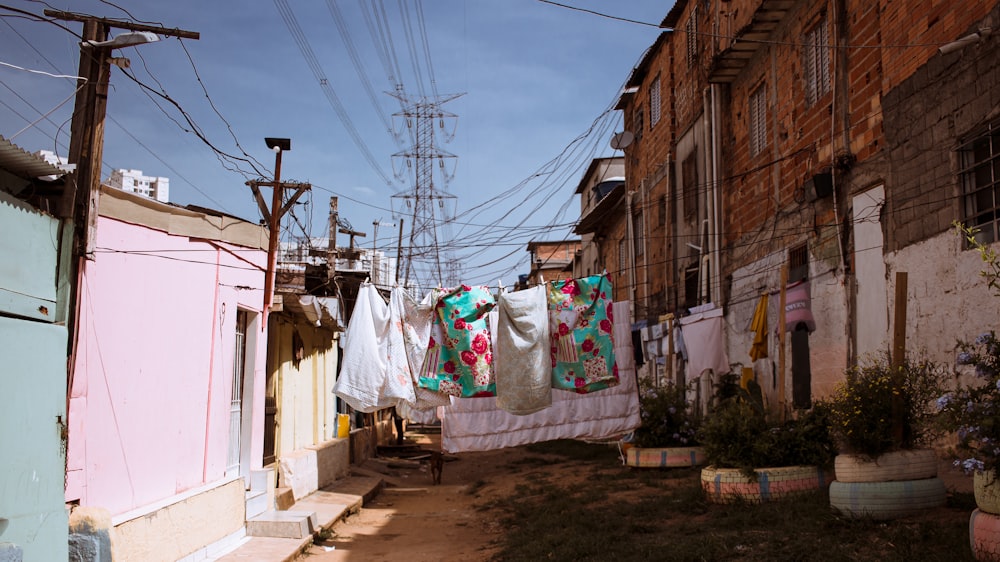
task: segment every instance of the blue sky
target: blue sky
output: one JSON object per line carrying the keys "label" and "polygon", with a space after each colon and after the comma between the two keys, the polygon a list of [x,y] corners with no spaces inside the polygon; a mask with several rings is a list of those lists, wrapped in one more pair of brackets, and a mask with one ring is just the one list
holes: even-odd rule
{"label": "blue sky", "polygon": [[[440,107],[458,118],[444,122],[455,138],[438,146],[456,157],[444,159],[452,180],[435,175],[435,187],[456,196],[444,201],[443,212],[455,219],[437,232],[443,257],[459,265],[461,281],[470,284],[514,283],[528,268],[528,240],[562,240],[580,213],[575,188],[591,158],[613,155],[607,141],[622,128],[620,112],[610,110],[631,70],[661,31],[656,28],[673,3],[660,0],[567,0],[559,3],[653,25],[626,22],[535,0],[404,0],[413,35],[406,34],[400,3],[381,0],[172,1],[166,2],[67,0],[34,1],[8,0],[5,5],[40,15],[46,7],[116,19],[133,19],[201,33],[200,40],[169,39],[115,52],[131,60],[130,72],[139,80],[175,101],[217,150],[252,162],[269,177],[275,160],[263,137],[290,137],[293,149],[282,156],[282,179],[310,182],[314,190],[295,211],[299,224],[286,219],[286,235],[326,236],[329,198],[338,195],[341,217],[368,236],[358,241],[370,248],[374,221],[381,221],[376,246],[396,255],[394,214],[405,214],[404,200],[392,196],[412,189],[412,177],[395,178],[394,170],[404,171],[409,140],[397,143],[383,121],[400,128],[400,103],[388,94],[395,86],[381,59],[362,8],[383,7],[397,63],[392,75],[411,98],[437,93],[463,95]],[[155,95],[158,104],[120,70],[113,68],[106,126],[103,178],[114,168],[140,169],[147,175],[170,177],[171,202],[212,207],[256,222],[261,216],[245,182],[258,174],[249,163],[220,157],[195,135],[177,108]],[[45,149],[67,154],[75,82],[2,66],[0,73],[0,134],[29,151]],[[49,73],[75,75],[79,59],[78,39],[65,30],[0,9],[0,63]],[[278,8],[288,6],[319,66],[311,68]],[[328,99],[332,91],[353,126],[353,134]],[[341,30],[345,28],[363,74],[357,72]],[[81,34],[81,22],[61,22],[66,28]],[[317,71],[329,80],[325,89],[316,78]],[[426,46],[418,32],[426,29]]]}

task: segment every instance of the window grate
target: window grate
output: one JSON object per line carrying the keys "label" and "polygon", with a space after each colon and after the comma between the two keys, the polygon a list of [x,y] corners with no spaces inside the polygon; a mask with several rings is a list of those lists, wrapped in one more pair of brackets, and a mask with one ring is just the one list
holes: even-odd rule
{"label": "window grate", "polygon": [[805,35],[803,55],[805,90],[807,105],[815,105],[821,97],[831,90],[829,34],[825,16],[818,24]]}
{"label": "window grate", "polygon": [[749,137],[750,150],[751,156],[756,156],[762,152],[767,145],[766,134],[766,88],[762,85],[751,94],[749,101],[749,114],[750,116]]}
{"label": "window grate", "polygon": [[963,199],[962,222],[968,227],[979,230],[977,237],[980,242],[986,244],[998,240],[1000,217],[1000,120],[995,120],[987,125],[982,131],[958,148],[961,166],[959,173]]}

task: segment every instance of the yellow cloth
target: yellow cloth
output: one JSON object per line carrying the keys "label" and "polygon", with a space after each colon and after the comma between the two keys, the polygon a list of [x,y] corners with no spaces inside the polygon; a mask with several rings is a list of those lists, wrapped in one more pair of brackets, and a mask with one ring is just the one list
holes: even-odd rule
{"label": "yellow cloth", "polygon": [[753,343],[749,352],[752,361],[767,357],[768,330],[767,325],[768,296],[766,293],[761,296],[754,313],[750,327],[750,330],[754,332]]}

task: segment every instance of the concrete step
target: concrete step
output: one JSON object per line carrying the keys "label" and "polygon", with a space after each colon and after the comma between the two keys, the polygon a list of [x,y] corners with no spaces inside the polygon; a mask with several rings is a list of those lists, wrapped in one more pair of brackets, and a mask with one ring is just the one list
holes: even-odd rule
{"label": "concrete step", "polygon": [[267,537],[300,539],[312,536],[319,527],[315,511],[268,511],[247,521],[247,535],[254,537]]}
{"label": "concrete step", "polygon": [[268,502],[268,494],[265,490],[257,491],[250,490],[246,492],[246,517],[248,520],[262,514],[272,507]]}
{"label": "concrete step", "polygon": [[295,499],[293,489],[289,487],[280,487],[275,489],[274,507],[278,510],[289,510],[295,503]]}

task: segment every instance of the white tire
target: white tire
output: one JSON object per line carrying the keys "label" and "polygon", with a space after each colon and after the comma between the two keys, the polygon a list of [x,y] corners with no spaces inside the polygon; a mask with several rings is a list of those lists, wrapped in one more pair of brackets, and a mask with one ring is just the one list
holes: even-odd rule
{"label": "white tire", "polygon": [[860,455],[836,455],[835,460],[835,472],[837,481],[848,483],[861,482],[882,482],[918,480],[936,477],[939,461],[933,449],[918,449],[886,453],[875,459],[868,459]]}
{"label": "white tire", "polygon": [[844,515],[855,518],[870,517],[877,520],[892,519],[909,515],[928,509],[944,506],[947,498],[946,487],[941,479],[935,477],[926,479],[889,482],[871,482],[849,483],[834,481],[829,488],[830,505]]}

